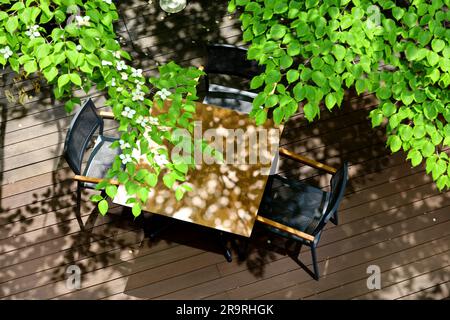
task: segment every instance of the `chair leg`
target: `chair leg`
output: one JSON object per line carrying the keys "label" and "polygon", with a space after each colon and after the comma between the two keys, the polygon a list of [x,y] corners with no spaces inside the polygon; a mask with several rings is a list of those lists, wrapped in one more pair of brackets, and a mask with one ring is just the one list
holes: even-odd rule
{"label": "chair leg", "polygon": [[84,231],[85,229],[84,224],[81,217],[81,186],[79,182],[77,182],[77,189],[76,208],[76,218],[79,224],[81,230]]}
{"label": "chair leg", "polygon": [[338,225],[338,212],[336,211],[332,217],[331,216],[330,220],[333,224]]}
{"label": "chair leg", "polygon": [[319,280],[319,270],[317,260],[316,252],[316,248],[313,244],[311,247],[312,260],[313,264],[314,276],[315,280]]}
{"label": "chair leg", "polygon": [[232,258],[231,251],[227,245],[223,232],[219,232],[218,237],[218,241],[220,246],[222,247],[224,256],[226,258],[227,262],[232,262]]}

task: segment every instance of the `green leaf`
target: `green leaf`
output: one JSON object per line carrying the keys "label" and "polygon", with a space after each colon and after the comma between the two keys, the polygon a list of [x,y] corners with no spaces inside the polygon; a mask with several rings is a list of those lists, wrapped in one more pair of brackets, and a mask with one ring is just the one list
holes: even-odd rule
{"label": "green leaf", "polygon": [[327,83],[326,78],[322,72],[320,71],[314,71],[312,74],[312,80],[320,87],[324,87],[326,84]]}
{"label": "green leaf", "polygon": [[280,81],[281,79],[281,74],[279,70],[274,69],[274,70],[269,71],[266,76],[266,78],[265,80],[267,84],[272,84]]}
{"label": "green leaf", "polygon": [[319,111],[319,107],[315,104],[311,103],[308,103],[304,105],[304,109],[305,117],[306,117],[308,121],[313,121],[316,115],[318,115]]}
{"label": "green leaf", "polygon": [[438,52],[442,51],[445,47],[445,42],[443,40],[437,39],[435,39],[431,42],[431,46],[434,52]]}
{"label": "green leaf", "polygon": [[108,185],[105,190],[107,195],[112,199],[116,196],[117,192],[117,186],[113,185]]}
{"label": "green leaf", "polygon": [[68,76],[70,77],[70,81],[76,85],[81,86],[81,79],[79,75],[75,73],[72,73]]}
{"label": "green leaf", "polygon": [[418,50],[417,47],[410,43],[409,43],[406,48],[405,54],[407,59],[410,61],[414,61],[417,57]]}
{"label": "green leaf", "polygon": [[438,187],[439,191],[441,191],[445,188],[446,184],[448,187],[449,183],[449,177],[445,175],[441,175],[437,180],[436,185]]}
{"label": "green leaf", "polygon": [[90,52],[94,52],[97,47],[96,41],[93,38],[89,37],[84,37],[79,40],[81,46],[86,50]]}
{"label": "green leaf", "polygon": [[38,67],[36,61],[32,60],[27,62],[24,65],[24,70],[29,74],[36,72]]}
{"label": "green leaf", "polygon": [[260,87],[264,82],[264,74],[263,74],[253,77],[250,84],[250,88],[252,89],[256,89]]}
{"label": "green leaf", "polygon": [[147,188],[143,187],[141,188],[139,188],[138,193],[139,198],[140,198],[143,203],[146,203],[148,198],[149,192],[149,190]]}
{"label": "green leaf", "polygon": [[404,9],[398,7],[394,7],[392,10],[392,14],[394,18],[398,21],[403,17],[405,11],[404,10]]}
{"label": "green leaf", "polygon": [[424,142],[421,149],[422,149],[422,152],[423,156],[427,158],[434,154],[435,150],[435,148],[434,144],[427,140],[427,141]]}
{"label": "green leaf", "polygon": [[422,125],[415,125],[413,128],[413,134],[416,139],[420,139],[424,137],[426,133],[425,127]]}
{"label": "green leaf", "polygon": [[333,55],[335,56],[337,60],[343,60],[346,54],[346,49],[342,45],[336,44],[338,45],[333,46],[332,51]]}
{"label": "green leaf", "polygon": [[136,204],[135,202],[132,208],[132,213],[134,217],[138,217],[141,213],[141,206],[140,204],[136,202]]}
{"label": "green leaf", "polygon": [[301,47],[299,42],[297,41],[293,41],[288,45],[287,52],[291,57],[298,55],[301,51]]}
{"label": "green leaf", "polygon": [[65,75],[61,75],[58,79],[58,88],[60,88],[60,89],[66,85],[70,80],[70,76],[67,74],[63,74]]}
{"label": "green leaf", "polygon": [[179,187],[178,187],[175,192],[175,197],[177,201],[179,201],[183,198],[184,194],[184,192],[185,192],[183,188]]}
{"label": "green leaf", "polygon": [[43,73],[48,82],[50,82],[58,75],[58,71],[56,67],[51,67],[50,69],[46,70],[43,71]]}
{"label": "green leaf", "polygon": [[267,111],[266,113],[265,109],[259,109],[255,116],[255,120],[257,125],[261,125],[264,124],[267,118]]}
{"label": "green leaf", "polygon": [[271,38],[275,40],[279,40],[280,39],[285,35],[287,30],[286,26],[280,24],[276,24],[272,26],[269,33]]}
{"label": "green leaf", "polygon": [[387,87],[383,86],[377,89],[376,94],[379,99],[386,100],[391,97],[391,89]]}
{"label": "green leaf", "polygon": [[108,208],[109,206],[107,201],[105,200],[101,200],[98,204],[98,208],[100,213],[104,216],[108,212]]}
{"label": "green leaf", "polygon": [[427,60],[430,65],[431,66],[432,66],[436,65],[439,61],[439,55],[436,53],[432,51],[429,51],[427,54]]}
{"label": "green leaf", "polygon": [[333,108],[337,101],[333,93],[330,93],[326,96],[325,101],[326,106],[330,111]]}
{"label": "green leaf", "polygon": [[297,81],[300,75],[300,73],[296,70],[292,69],[288,71],[286,76],[287,78],[288,83],[291,83]]}
{"label": "green leaf", "polygon": [[273,117],[274,121],[276,124],[280,124],[283,120],[285,113],[285,109],[283,107],[279,107],[275,109],[273,113]]}
{"label": "green leaf", "polygon": [[389,117],[396,112],[396,108],[394,104],[390,102],[385,102],[382,107],[382,112],[384,116]]}
{"label": "green leaf", "polygon": [[97,194],[94,195],[93,194],[90,198],[90,200],[94,202],[98,202],[104,199],[103,198],[101,195]]}
{"label": "green leaf", "polygon": [[390,136],[389,143],[390,148],[393,153],[399,151],[402,145],[402,143],[401,139],[397,136],[393,135],[394,136]]}
{"label": "green leaf", "polygon": [[370,116],[372,125],[372,127],[376,127],[380,125],[381,124],[383,119],[383,115],[381,111],[379,109],[375,109],[370,112]]}
{"label": "green leaf", "polygon": [[18,18],[17,16],[10,16],[7,21],[5,25],[6,30],[11,34],[13,34],[17,29],[19,25]]}
{"label": "green leaf", "polygon": [[145,178],[145,182],[151,187],[154,187],[157,183],[157,175],[153,173],[149,173]]}
{"label": "green leaf", "polygon": [[411,28],[415,26],[417,21],[417,15],[415,13],[409,12],[403,16],[403,21],[407,26]]}
{"label": "green leaf", "polygon": [[319,70],[324,66],[324,62],[322,58],[318,57],[315,57],[311,59],[311,65],[315,70]]}
{"label": "green leaf", "polygon": [[434,105],[435,104],[426,104],[428,103],[424,104],[424,114],[427,119],[432,120],[436,119],[438,112]]}
{"label": "green leaf", "polygon": [[421,163],[423,159],[423,158],[421,154],[418,150],[413,149],[408,152],[407,160],[408,159],[412,160],[411,161],[412,166],[415,167]]}
{"label": "green leaf", "polygon": [[289,68],[292,64],[293,62],[293,58],[290,56],[286,54],[280,58],[280,66],[284,69],[285,69]]}

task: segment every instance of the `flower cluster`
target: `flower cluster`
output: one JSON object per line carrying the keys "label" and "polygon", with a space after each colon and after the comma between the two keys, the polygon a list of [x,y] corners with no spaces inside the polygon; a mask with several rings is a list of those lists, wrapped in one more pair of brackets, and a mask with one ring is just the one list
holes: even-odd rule
{"label": "flower cluster", "polygon": [[35,39],[33,38],[39,37],[41,36],[38,30],[39,29],[39,25],[33,25],[32,27],[31,25],[25,33],[30,39]]}
{"label": "flower cluster", "polygon": [[1,49],[0,50],[0,54],[2,54],[4,58],[4,59],[8,59],[9,57],[13,55],[13,53],[9,46],[7,46]]}
{"label": "flower cluster", "polygon": [[121,139],[120,141],[119,139],[119,144],[121,149],[131,148],[131,145],[127,142],[125,142],[125,141]]}
{"label": "flower cluster", "polygon": [[108,3],[106,4],[110,5],[112,4],[112,0],[103,0],[103,2]]}
{"label": "flower cluster", "polygon": [[122,161],[122,162],[124,165],[128,163],[133,161],[131,155],[129,154],[120,154],[119,156]]}
{"label": "flower cluster", "polygon": [[163,154],[158,154],[154,156],[153,159],[157,165],[161,167],[169,163],[166,156]]}
{"label": "flower cluster", "polygon": [[171,94],[172,93],[168,90],[164,88],[163,89],[157,92],[156,91],[156,95],[160,96],[162,98],[160,99],[166,100]]}
{"label": "flower cluster", "polygon": [[141,78],[142,76],[143,70],[141,69],[136,69],[132,67],[131,70],[132,76],[137,78]]}
{"label": "flower cluster", "polygon": [[126,65],[124,61],[118,61],[116,65],[116,67],[118,71],[127,70],[128,66]]}
{"label": "flower cluster", "polygon": [[136,113],[136,110],[132,109],[131,108],[127,106],[128,107],[125,107],[121,114],[121,115],[130,119],[132,119]]}
{"label": "flower cluster", "polygon": [[79,16],[76,16],[75,18],[76,20],[76,24],[79,26],[77,27],[88,26],[90,25],[90,17],[88,16],[83,17]]}
{"label": "flower cluster", "polygon": [[136,85],[136,89],[132,91],[132,100],[135,101],[142,101],[144,100],[144,96],[145,94],[142,90],[142,86],[141,82],[138,82]]}
{"label": "flower cluster", "polygon": [[149,122],[150,121],[146,118],[145,118],[141,115],[139,115],[136,120],[136,124],[138,124],[145,128]]}

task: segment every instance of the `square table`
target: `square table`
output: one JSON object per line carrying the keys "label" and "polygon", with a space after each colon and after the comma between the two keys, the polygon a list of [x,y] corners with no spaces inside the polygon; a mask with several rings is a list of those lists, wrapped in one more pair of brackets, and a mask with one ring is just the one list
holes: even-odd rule
{"label": "square table", "polygon": [[[154,187],[150,189],[148,200],[142,210],[223,231],[246,237],[250,237],[269,175],[271,164],[278,153],[278,144],[283,127],[274,125],[273,121],[268,119],[264,125],[257,127],[249,115],[232,110],[215,106],[197,103],[194,120],[202,122],[202,133],[209,129],[217,129],[216,132],[222,132],[225,136],[229,135],[229,131],[223,129],[242,129],[248,137],[260,129],[276,130],[277,134],[273,135],[268,134],[267,142],[272,145],[272,152],[264,155],[269,164],[263,164],[258,161],[252,164],[248,161],[245,163],[228,164],[224,163],[204,164],[206,163],[196,164],[196,170],[190,169],[185,179],[192,187],[192,191],[188,191],[180,201],[176,200],[174,190],[170,190],[160,182]],[[122,184],[112,202],[125,206],[133,206],[126,203],[128,197]],[[249,160],[250,148],[256,148],[247,140],[246,147],[240,149],[236,147],[236,154],[240,153]],[[140,161],[140,165],[145,165],[146,160],[143,156]],[[162,147],[156,144],[150,147]]]}

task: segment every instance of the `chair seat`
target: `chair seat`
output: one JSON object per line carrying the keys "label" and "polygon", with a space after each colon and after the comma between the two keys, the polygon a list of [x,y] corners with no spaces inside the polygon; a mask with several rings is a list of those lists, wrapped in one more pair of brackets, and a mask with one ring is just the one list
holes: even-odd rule
{"label": "chair seat", "polygon": [[[101,136],[99,136],[96,142],[92,152],[88,160],[84,174],[86,176],[98,178],[105,178],[107,171],[111,168],[115,158],[121,152],[120,148],[111,148],[111,144],[118,139],[116,138]],[[92,183],[84,183],[83,187],[95,189],[96,184]]]}
{"label": "chair seat", "polygon": [[208,92],[202,103],[215,105],[248,114],[252,109],[252,101],[257,95],[256,93],[218,85],[214,84],[209,84]]}
{"label": "chair seat", "polygon": [[[262,216],[298,230],[312,235],[325,211],[329,198],[329,193],[318,188],[296,180],[287,179],[274,174],[272,183],[273,187],[267,190],[265,194],[258,214]],[[303,242],[304,240],[275,228],[271,228],[272,231],[280,235]],[[281,182],[281,185],[274,182],[276,181]]]}

